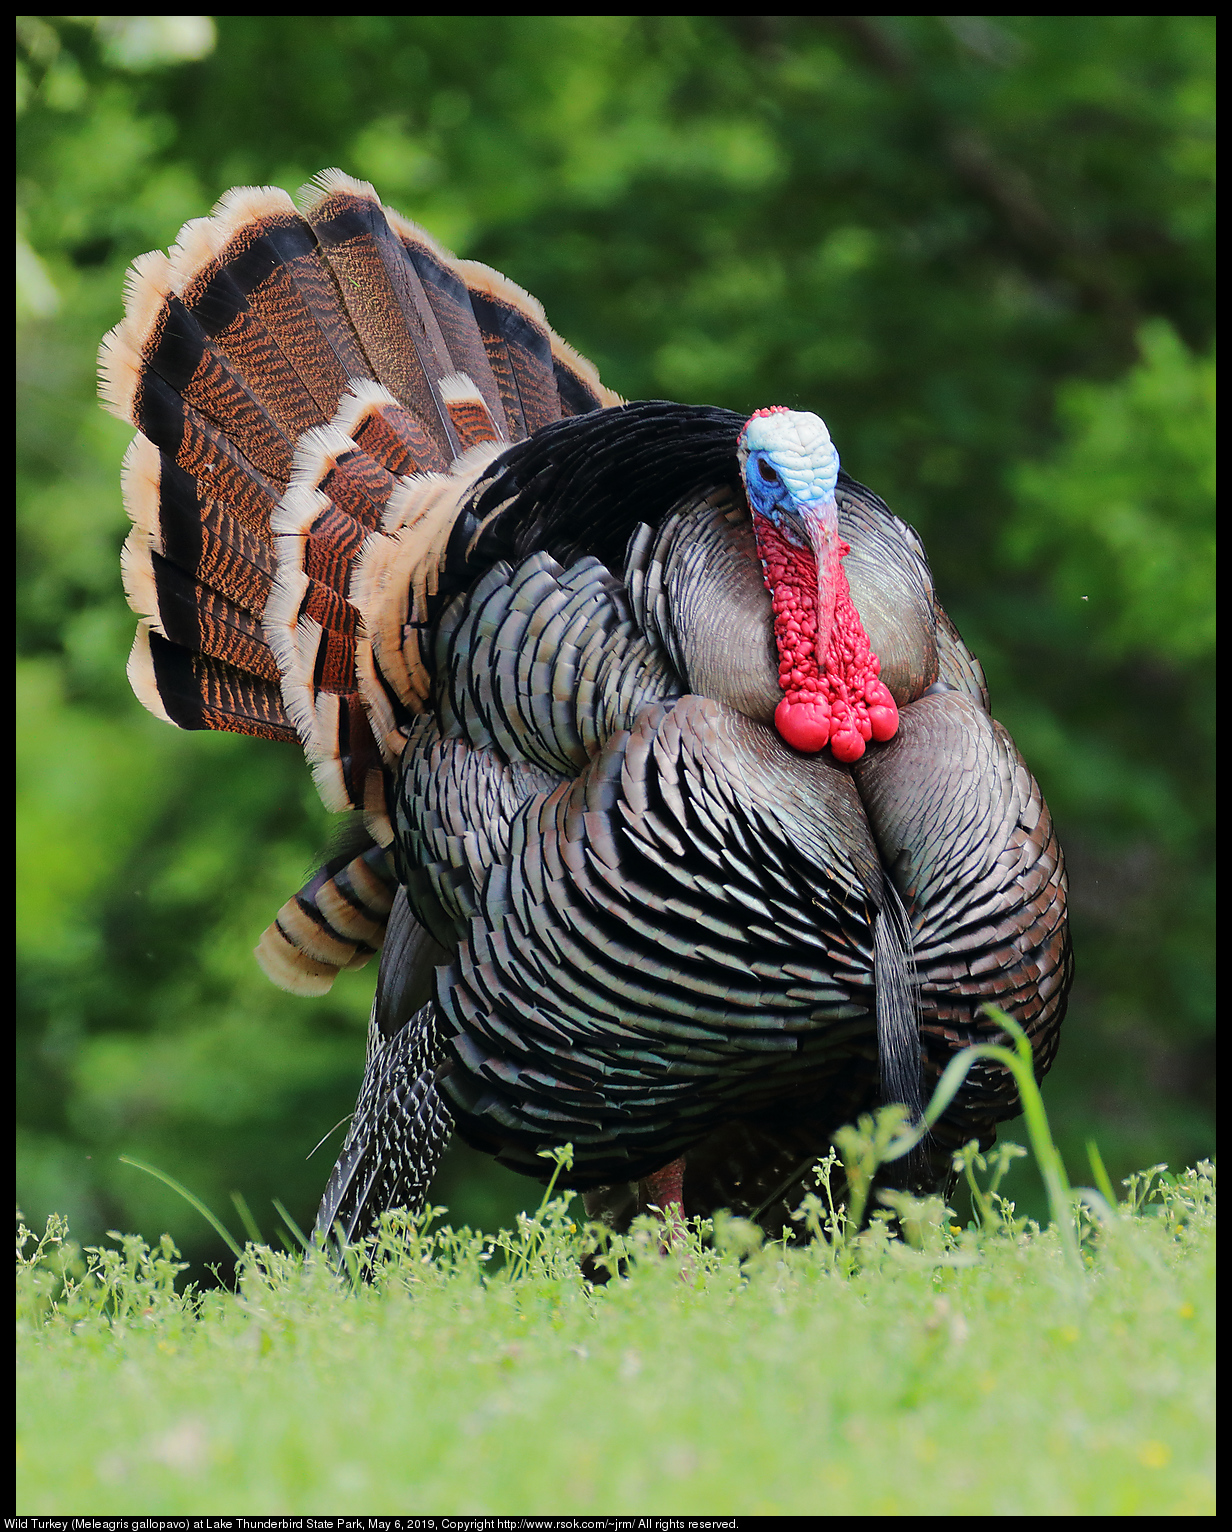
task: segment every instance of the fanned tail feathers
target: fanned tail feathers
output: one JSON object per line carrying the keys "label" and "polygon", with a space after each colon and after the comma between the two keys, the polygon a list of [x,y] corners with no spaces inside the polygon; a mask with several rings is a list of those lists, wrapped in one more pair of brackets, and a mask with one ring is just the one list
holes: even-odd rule
{"label": "fanned tail feathers", "polygon": [[465,493],[500,450],[561,417],[619,403],[589,365],[551,331],[537,302],[497,272],[453,257],[422,230],[381,205],[372,187],[328,170],[303,189],[300,208],[279,188],[249,187],[228,191],[210,216],[186,224],[172,249],[138,258],[127,277],[125,318],[101,343],[100,394],[109,410],[138,427],[122,476],[131,529],[121,558],[125,592],[140,621],[128,671],[136,695],[155,716],[184,728],[209,728],[302,742],[327,807],[364,810],[374,841],[390,843],[383,779],[429,689],[418,640]]}

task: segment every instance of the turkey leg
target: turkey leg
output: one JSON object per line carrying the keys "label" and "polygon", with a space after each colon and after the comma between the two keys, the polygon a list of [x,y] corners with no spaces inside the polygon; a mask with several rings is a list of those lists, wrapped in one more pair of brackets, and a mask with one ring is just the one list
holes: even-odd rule
{"label": "turkey leg", "polygon": [[665,1218],[672,1210],[683,1220],[683,1190],[684,1158],[680,1157],[638,1182],[638,1211],[645,1212],[656,1207]]}
{"label": "turkey leg", "polygon": [[[684,1242],[683,1180],[685,1161],[683,1156],[674,1160],[656,1172],[637,1183],[638,1212],[656,1210],[665,1227],[660,1240],[660,1253],[665,1255]],[[682,1271],[682,1276],[686,1276],[688,1271]]]}

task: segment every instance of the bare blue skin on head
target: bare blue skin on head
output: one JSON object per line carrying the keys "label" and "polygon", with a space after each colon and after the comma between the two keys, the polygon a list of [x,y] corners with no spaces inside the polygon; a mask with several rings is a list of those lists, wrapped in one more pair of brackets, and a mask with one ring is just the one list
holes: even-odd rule
{"label": "bare blue skin on head", "polygon": [[737,451],[751,508],[780,525],[784,519],[798,518],[806,508],[821,512],[833,505],[840,459],[823,421],[812,413],[778,410],[749,418],[738,441]]}
{"label": "bare blue skin on head", "polygon": [[794,546],[811,548],[816,562],[818,585],[818,649],[824,655],[834,610],[834,575],[839,559],[839,534],[835,496],[840,460],[824,422],[813,413],[777,409],[751,417],[742,431],[737,448],[746,493],[753,515],[763,517]]}

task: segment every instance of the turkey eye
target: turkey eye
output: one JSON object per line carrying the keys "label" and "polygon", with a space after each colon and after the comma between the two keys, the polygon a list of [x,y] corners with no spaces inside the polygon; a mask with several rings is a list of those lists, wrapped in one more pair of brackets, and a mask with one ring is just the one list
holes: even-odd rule
{"label": "turkey eye", "polygon": [[779,475],[777,471],[768,461],[763,458],[758,460],[758,470],[763,480],[771,483],[775,483],[779,482]]}

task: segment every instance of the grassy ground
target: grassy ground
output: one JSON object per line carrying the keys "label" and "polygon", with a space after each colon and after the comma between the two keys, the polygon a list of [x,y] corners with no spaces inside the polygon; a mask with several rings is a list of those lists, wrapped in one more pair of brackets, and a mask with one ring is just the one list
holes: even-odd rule
{"label": "grassy ground", "polygon": [[938,1199],[884,1206],[861,1235],[820,1197],[808,1200],[802,1225],[830,1233],[801,1247],[762,1243],[754,1227],[734,1221],[683,1233],[665,1254],[661,1226],[645,1222],[606,1251],[624,1275],[596,1287],[578,1264],[596,1240],[557,1198],[500,1240],[389,1219],[366,1281],[352,1282],[326,1261],[247,1247],[237,1289],[177,1294],[174,1246],[151,1251],[136,1237],[82,1256],[55,1223],[41,1240],[19,1237],[17,1510],[24,1513],[1078,1513],[1087,1514],[1213,1512],[1214,1169],[1135,1179],[1118,1209],[1087,1193],[1081,1249],[1014,1217],[1012,1206],[986,1190],[1004,1166],[972,1167],[981,1219],[959,1232]]}

